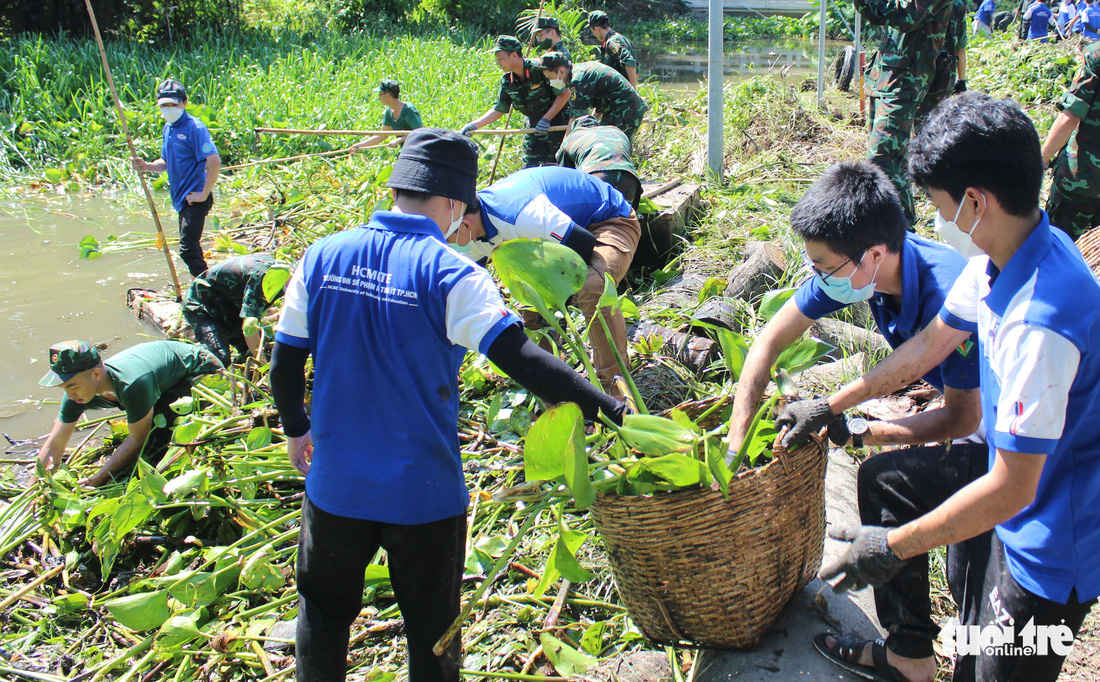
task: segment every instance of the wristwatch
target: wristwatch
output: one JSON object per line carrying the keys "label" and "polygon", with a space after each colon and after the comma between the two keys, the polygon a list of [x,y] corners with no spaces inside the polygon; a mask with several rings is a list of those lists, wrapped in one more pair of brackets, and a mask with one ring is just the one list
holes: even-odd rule
{"label": "wristwatch", "polygon": [[863,447],[863,439],[869,432],[869,424],[867,420],[862,418],[857,417],[849,420],[847,425],[852,441],[853,446],[858,449]]}

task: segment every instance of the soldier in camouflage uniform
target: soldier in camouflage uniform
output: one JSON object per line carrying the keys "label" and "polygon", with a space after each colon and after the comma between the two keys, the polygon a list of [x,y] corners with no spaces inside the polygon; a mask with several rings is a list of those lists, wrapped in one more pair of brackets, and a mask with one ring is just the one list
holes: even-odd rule
{"label": "soldier in camouflage uniform", "polygon": [[936,72],[929,86],[929,90],[917,111],[914,128],[919,129],[935,107],[949,96],[966,91],[966,49],[968,45],[968,33],[966,25],[967,9],[966,0],[954,0],[942,51],[936,61]]}
{"label": "soldier in camouflage uniform", "polygon": [[540,67],[556,93],[572,89],[569,117],[577,118],[594,109],[602,125],[614,125],[624,132],[631,141],[640,126],[649,107],[625,78],[613,69],[599,62],[586,62],[574,65],[565,55],[555,52],[548,52],[542,56]]}
{"label": "soldier in camouflage uniform", "polygon": [[1059,103],[1061,112],[1052,125],[1042,148],[1043,162],[1047,164],[1058,155],[1046,210],[1051,224],[1063,229],[1075,240],[1083,233],[1100,224],[1100,43],[1094,43],[1085,48],[1082,67],[1070,88]]}
{"label": "soldier in camouflage uniform", "polygon": [[636,211],[641,197],[641,184],[631,157],[631,143],[625,133],[615,126],[602,125],[592,115],[584,115],[574,120],[558,152],[558,164],[564,167],[575,168],[603,180],[618,190]]}
{"label": "soldier in camouflage uniform", "polygon": [[528,127],[536,128],[536,132],[525,134],[523,139],[524,167],[529,167],[554,164],[557,151],[564,136],[564,131],[548,133],[550,126],[566,125],[568,121],[567,105],[570,97],[569,87],[556,91],[551,88],[536,61],[523,58],[521,42],[513,36],[501,35],[491,49],[499,66],[503,71],[497,100],[490,109],[477,119],[465,125],[460,132],[467,135],[475,130],[500,119],[512,108],[528,118]]}
{"label": "soldier in camouflage uniform", "polygon": [[867,158],[885,171],[896,187],[908,220],[912,224],[915,220],[912,195],[909,185],[906,164],[906,153],[916,114],[936,70],[936,61],[942,49],[954,0],[855,0],[855,6],[869,24],[885,26],[888,30],[867,69],[868,89],[874,100]]}
{"label": "soldier in camouflage uniform", "polygon": [[560,30],[560,25],[557,19],[553,17],[539,17],[536,24],[539,42],[537,46],[543,51],[555,51],[563,53],[571,59],[571,54],[561,37]]}
{"label": "soldier in camouflage uniform", "polygon": [[246,334],[243,330],[243,322],[249,318],[262,319],[268,308],[283,294],[282,289],[268,302],[263,291],[263,281],[270,268],[278,263],[272,255],[260,253],[231,258],[217,264],[195,279],[183,297],[182,316],[193,330],[196,341],[206,346],[226,367],[230,366],[232,349],[236,349],[242,355],[247,355],[250,351],[259,357],[261,352],[259,333]]}
{"label": "soldier in camouflage uniform", "polygon": [[637,88],[637,68],[638,62],[633,45],[626,37],[613,30],[610,26],[609,16],[606,12],[597,10],[589,13],[588,18],[588,25],[593,34],[602,44],[597,53],[599,62],[607,65],[614,69],[624,76],[633,87]]}

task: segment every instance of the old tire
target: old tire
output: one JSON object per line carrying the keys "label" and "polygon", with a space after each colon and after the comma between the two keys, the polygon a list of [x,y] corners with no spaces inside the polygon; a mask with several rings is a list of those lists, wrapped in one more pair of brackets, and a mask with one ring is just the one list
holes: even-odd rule
{"label": "old tire", "polygon": [[858,61],[856,50],[853,45],[847,45],[837,59],[834,68],[834,78],[837,88],[844,92],[848,92],[856,70]]}

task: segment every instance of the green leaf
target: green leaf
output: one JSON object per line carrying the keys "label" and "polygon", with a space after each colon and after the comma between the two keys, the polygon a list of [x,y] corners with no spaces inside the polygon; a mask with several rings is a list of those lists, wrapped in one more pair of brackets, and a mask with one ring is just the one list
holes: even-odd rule
{"label": "green leaf", "polygon": [[796,400],[798,397],[798,387],[785,369],[778,369],[776,373],[775,379],[777,387],[783,396],[789,400]]}
{"label": "green leaf", "polygon": [[113,618],[125,627],[135,631],[142,631],[160,627],[172,615],[167,603],[168,594],[165,590],[155,591],[116,598],[108,601],[104,605]]}
{"label": "green leaf", "polygon": [[598,301],[597,307],[601,309],[607,307],[614,308],[618,306],[619,299],[617,289],[613,278],[610,273],[604,272],[604,290]]}
{"label": "green leaf", "polygon": [[781,353],[776,362],[776,367],[792,374],[801,372],[816,364],[836,349],[834,346],[814,337],[810,337],[790,346]]}
{"label": "green leaf", "polygon": [[186,415],[192,413],[194,406],[194,399],[190,396],[184,396],[171,403],[170,407],[177,415]]}
{"label": "green leaf", "polygon": [[194,490],[207,481],[209,470],[205,468],[188,471],[171,480],[164,486],[163,491],[166,495],[173,496],[181,496]]}
{"label": "green leaf", "polygon": [[723,355],[723,360],[731,376],[733,381],[737,381],[743,368],[745,360],[749,351],[749,346],[745,338],[724,328],[718,328],[717,332]]}
{"label": "green leaf", "polygon": [[48,168],[44,170],[43,174],[45,178],[49,183],[56,184],[62,182],[66,174],[64,170],[56,168]]}
{"label": "green leaf", "polygon": [[677,408],[671,410],[670,416],[673,421],[685,429],[698,434],[701,430],[699,428],[684,411]]}
{"label": "green leaf", "polygon": [[292,274],[289,268],[284,265],[272,265],[263,278],[262,287],[264,297],[268,303],[273,303],[284,289]]}
{"label": "green leaf", "polygon": [[603,649],[603,638],[607,625],[606,621],[597,621],[586,628],[580,642],[581,647],[584,651],[593,656],[598,656]]}
{"label": "green leaf", "polygon": [[199,422],[187,422],[178,426],[174,429],[172,438],[173,442],[183,444],[190,443],[198,436],[202,429],[202,424]]}
{"label": "green leaf", "polygon": [[194,610],[183,612],[168,619],[161,627],[155,639],[155,647],[164,650],[176,649],[182,645],[201,636],[198,627],[205,618],[206,608],[200,608]]}
{"label": "green leaf", "polygon": [[282,588],[285,583],[284,579],[270,562],[274,550],[270,543],[253,553],[245,563],[239,578],[242,586],[247,589],[255,590],[274,591]]}
{"label": "green leaf", "polygon": [[556,569],[563,577],[574,583],[580,583],[592,579],[596,575],[583,568],[575,557],[575,553],[587,538],[586,534],[576,531],[563,530],[559,536],[551,558]]}
{"label": "green leaf", "polygon": [[375,564],[369,564],[366,569],[364,583],[366,587],[378,586],[390,583],[390,575],[388,567]]}
{"label": "green leaf", "polygon": [[523,454],[525,477],[526,481],[555,480],[565,475],[565,460],[572,455],[571,437],[578,420],[582,420],[581,410],[575,403],[562,403],[543,413],[532,426],[525,441]]}
{"label": "green leaf", "polygon": [[661,457],[642,459],[630,468],[627,475],[632,481],[647,473],[677,488],[697,487],[705,480],[706,470],[701,461],[681,454],[670,454]]}
{"label": "green leaf", "polygon": [[547,657],[559,675],[569,679],[577,679],[585,672],[596,663],[596,659],[572,647],[544,631],[540,636],[540,642]]}
{"label": "green leaf", "polygon": [[110,531],[113,538],[120,540],[126,535],[149,519],[156,509],[138,487],[127,493],[122,499],[118,507],[112,512]]}
{"label": "green leaf", "polygon": [[569,247],[549,240],[521,238],[505,242],[495,248],[491,258],[502,281],[516,298],[525,304],[535,307],[535,299],[530,298],[533,290],[538,300],[563,311],[568,299],[582,288],[587,277],[587,266],[581,257]]}
{"label": "green leaf", "polygon": [[261,328],[260,321],[255,317],[248,317],[243,320],[241,332],[245,336],[252,336],[260,334]]}
{"label": "green leaf", "polygon": [[755,466],[758,459],[768,448],[769,445],[774,442],[777,432],[773,421],[762,419],[759,423],[755,432],[751,437],[749,446],[746,455],[750,465]]}
{"label": "green leaf", "polygon": [[698,302],[701,303],[712,297],[722,294],[728,286],[728,280],[722,278],[710,277],[705,282],[698,295]]}
{"label": "green leaf", "polygon": [[653,415],[626,415],[623,420],[623,425],[618,428],[618,433],[628,446],[647,456],[656,456],[672,453],[686,453],[692,450],[697,438],[697,433],[678,424],[670,419]]}
{"label": "green leaf", "polygon": [[758,310],[758,316],[765,321],[769,321],[795,292],[797,288],[787,288],[767,292],[763,297]]}
{"label": "green leaf", "polygon": [[246,435],[245,443],[248,450],[253,451],[261,449],[271,444],[272,440],[272,432],[270,428],[264,427],[255,427]]}
{"label": "green leaf", "polygon": [[726,464],[725,459],[728,449],[723,441],[715,436],[706,439],[704,446],[707,466],[713,479],[719,481],[719,489],[724,498],[728,499],[728,493],[729,483],[732,478],[732,474]]}
{"label": "green leaf", "polygon": [[[189,576],[181,583],[171,588],[169,592],[172,597],[190,608],[209,605],[219,596],[212,573],[205,572],[196,572]],[[179,576],[173,576],[173,582],[179,580]]]}
{"label": "green leaf", "polygon": [[139,458],[138,465],[140,480],[140,486],[143,494],[148,498],[158,503],[163,502],[166,498],[163,489],[167,481],[156,469],[143,458]]}

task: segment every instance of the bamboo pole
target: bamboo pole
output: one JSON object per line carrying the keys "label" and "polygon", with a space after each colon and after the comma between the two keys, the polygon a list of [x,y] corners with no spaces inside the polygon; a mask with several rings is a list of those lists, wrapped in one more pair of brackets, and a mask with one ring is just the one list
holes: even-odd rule
{"label": "bamboo pole", "polygon": [[[97,21],[90,0],[84,0],[91,21],[105,74],[115,105],[119,121],[125,135],[129,149],[132,158],[137,158],[137,152],[130,134],[122,105],[115,86]],[[139,172],[139,179],[148,202],[157,231],[157,244],[161,246],[167,260],[175,290],[177,303],[183,299],[179,281],[174,262],[171,256],[151,191],[143,174]]]}
{"label": "bamboo pole", "polygon": [[[413,132],[404,130],[398,131],[339,129],[328,130],[324,129],[301,129],[256,127],[253,132],[260,134],[288,134],[326,136],[373,136],[377,135],[390,136],[406,136]],[[481,129],[472,131],[471,135],[480,135],[491,136],[525,134],[535,132],[536,128],[506,129]],[[568,129],[568,125],[550,126],[549,132],[564,131]]]}

